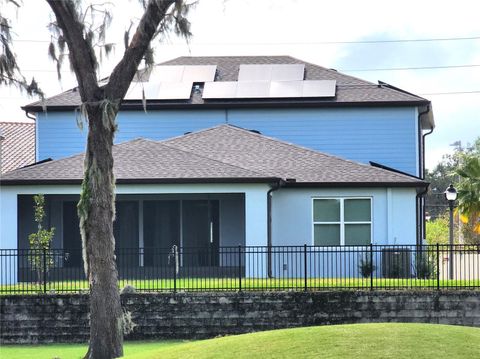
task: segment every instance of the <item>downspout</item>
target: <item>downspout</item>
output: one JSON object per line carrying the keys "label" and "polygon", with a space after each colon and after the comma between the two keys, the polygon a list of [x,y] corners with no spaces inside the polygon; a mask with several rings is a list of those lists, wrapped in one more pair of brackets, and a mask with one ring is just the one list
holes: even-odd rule
{"label": "downspout", "polygon": [[422,179],[426,178],[425,177],[425,137],[433,132],[433,124],[431,129],[427,132],[423,134],[422,135],[421,132],[421,117],[426,114],[430,112],[431,108],[430,109],[430,105],[427,105],[426,110],[421,112],[420,111],[418,115],[419,135],[420,135],[421,134],[421,161],[420,160],[419,177]]}
{"label": "downspout", "polygon": [[283,185],[283,180],[279,180],[279,181],[273,184],[271,188],[267,192],[267,266],[268,270],[267,273],[269,278],[272,278],[272,193],[280,189]]}
{"label": "downspout", "polygon": [[38,129],[38,124],[36,120],[36,117],[32,116],[30,112],[25,110],[25,114],[27,118],[32,120],[35,121],[35,133],[34,138],[35,136],[34,146],[34,150],[35,162],[39,162],[39,158],[37,156],[38,138],[37,133],[38,135],[37,127]]}
{"label": "downspout", "polygon": [[[421,207],[423,207],[421,213],[422,214],[419,213],[419,204],[422,200],[423,196],[428,192],[429,185],[427,185],[424,191],[417,193],[416,197],[416,201],[417,215],[418,213],[417,217],[417,228],[419,228],[419,221],[421,221],[421,227],[420,234],[418,230],[417,231],[417,245],[422,245],[422,235],[424,232],[423,230],[425,221],[424,217],[424,206]],[[422,216],[420,219],[421,214]]]}
{"label": "downspout", "polygon": [[[417,231],[417,243],[421,244],[422,240],[426,236],[425,219],[425,206],[423,200],[424,195],[428,192],[428,186],[425,190],[417,195],[416,208],[417,206],[417,228],[419,228],[419,231]],[[421,139],[421,160],[419,164],[419,176],[423,181],[425,178],[425,137],[433,132],[433,127],[427,132],[421,135],[421,117],[431,111],[430,105],[428,105],[424,111],[419,112],[418,117],[419,135]]]}

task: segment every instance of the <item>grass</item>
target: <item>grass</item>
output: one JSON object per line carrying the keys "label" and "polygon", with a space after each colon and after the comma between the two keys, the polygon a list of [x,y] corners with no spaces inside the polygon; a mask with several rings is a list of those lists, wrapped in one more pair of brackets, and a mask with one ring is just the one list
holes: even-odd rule
{"label": "grass", "polygon": [[[370,358],[407,358],[424,359],[428,358],[447,359],[476,358],[480,357],[480,328],[475,328],[443,325],[391,323],[387,324],[360,324],[313,327],[278,330],[183,343],[170,341],[155,343],[126,343],[125,348],[125,358],[132,359],[180,358],[184,359],[231,358],[239,359],[272,358]],[[46,346],[5,346],[0,349],[1,359],[48,358],[78,358],[85,353],[86,347],[78,345],[64,345]]]}
{"label": "grass", "polygon": [[[43,345],[6,345],[0,346],[0,359],[51,359],[55,358],[64,359],[72,359],[83,358],[89,346],[85,344],[45,344]],[[157,342],[126,342],[124,346],[124,353],[126,357],[136,355],[140,355],[144,352],[149,352],[175,346],[184,343],[184,341],[172,340],[167,341]]]}
{"label": "grass", "polygon": [[[279,279],[275,278],[242,278],[241,284],[238,278],[179,278],[175,284],[173,279],[153,279],[149,280],[137,279],[119,281],[119,287],[123,288],[127,283],[133,286],[139,291],[171,291],[175,289],[179,291],[236,291],[240,289],[245,290],[281,290],[296,289],[303,290],[305,286],[304,278]],[[419,289],[436,289],[437,285],[441,288],[480,288],[480,280],[441,280],[437,283],[436,279],[398,278],[374,278],[372,282],[367,278],[308,278],[306,287],[311,290],[334,289],[370,289],[372,285],[374,289],[402,289],[406,288]],[[48,282],[46,286],[46,292],[64,293],[69,292],[84,292],[88,290],[87,281],[66,281]],[[33,293],[44,293],[44,285],[28,282],[11,285],[0,285],[0,295]]]}

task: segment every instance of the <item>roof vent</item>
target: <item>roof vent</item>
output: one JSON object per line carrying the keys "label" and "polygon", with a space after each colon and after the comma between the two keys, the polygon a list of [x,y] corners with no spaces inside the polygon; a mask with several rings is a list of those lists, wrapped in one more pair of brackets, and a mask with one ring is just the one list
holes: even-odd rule
{"label": "roof vent", "polygon": [[257,130],[253,129],[248,130],[253,133],[260,134],[261,134],[261,132]]}
{"label": "roof vent", "polygon": [[193,133],[190,131],[186,132],[184,132],[184,135],[187,135]]}

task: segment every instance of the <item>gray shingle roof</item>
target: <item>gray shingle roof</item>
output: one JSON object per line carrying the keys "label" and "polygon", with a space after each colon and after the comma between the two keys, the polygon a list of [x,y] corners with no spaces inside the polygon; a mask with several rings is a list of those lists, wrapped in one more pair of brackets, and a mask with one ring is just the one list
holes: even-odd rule
{"label": "gray shingle roof", "polygon": [[[160,142],[139,139],[115,145],[113,152],[115,162],[114,171],[118,183],[210,182],[271,182],[275,179],[296,179],[296,185],[308,184],[338,186],[342,185],[357,186],[401,186],[424,187],[426,183],[413,177],[346,160],[297,146],[229,125],[222,125]],[[1,184],[66,183],[79,183],[83,176],[83,154],[12,171],[1,178]]]}
{"label": "gray shingle roof", "polygon": [[0,122],[0,135],[3,139],[0,144],[0,173],[4,173],[35,162],[35,123],[17,122]]}
{"label": "gray shingle roof", "polygon": [[[378,104],[413,105],[428,104],[429,101],[421,97],[385,85],[379,85],[344,74],[288,56],[235,56],[231,57],[181,57],[165,62],[159,65],[217,65],[217,72],[215,81],[237,81],[239,66],[243,64],[305,64],[305,80],[337,80],[336,94],[335,98],[297,99],[223,100],[212,100],[204,101],[201,94],[193,91],[190,100],[176,101],[162,101],[148,100],[149,106],[153,108],[194,106],[203,107],[223,107],[252,105],[265,106],[276,104],[314,106],[331,106],[343,104]],[[57,110],[78,107],[80,103],[79,92],[73,89],[46,99],[45,104],[48,110]],[[42,111],[41,102],[37,101],[22,108],[31,111]],[[141,107],[141,101],[124,101],[123,107]]]}

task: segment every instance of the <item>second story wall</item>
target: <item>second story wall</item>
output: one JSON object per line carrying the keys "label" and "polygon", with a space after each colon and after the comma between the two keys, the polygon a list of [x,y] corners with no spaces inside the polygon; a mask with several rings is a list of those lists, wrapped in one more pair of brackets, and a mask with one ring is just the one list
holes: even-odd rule
{"label": "second story wall", "polygon": [[[118,115],[118,130],[115,141],[117,143],[140,137],[160,140],[225,123],[259,131],[263,134],[302,146],[363,163],[373,161],[418,176],[418,137],[417,110],[413,107],[398,107],[396,108],[344,108],[314,109],[244,109],[212,110],[174,110],[150,111],[146,113],[142,111],[124,111]],[[81,152],[85,150],[86,128],[82,131],[77,127],[74,112],[51,112],[37,114],[37,160],[48,158],[57,159]]]}

